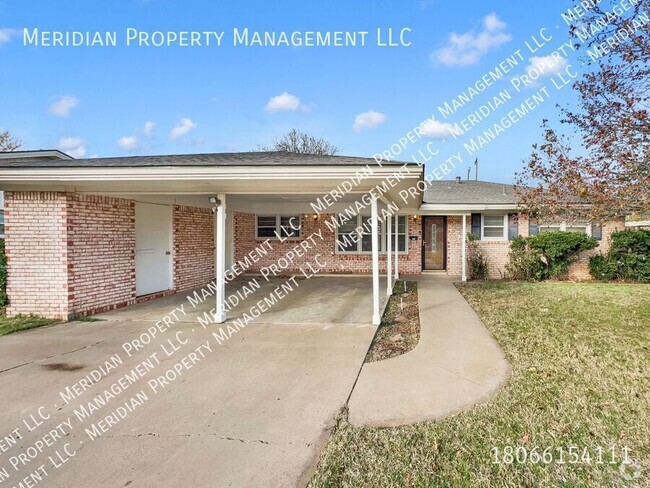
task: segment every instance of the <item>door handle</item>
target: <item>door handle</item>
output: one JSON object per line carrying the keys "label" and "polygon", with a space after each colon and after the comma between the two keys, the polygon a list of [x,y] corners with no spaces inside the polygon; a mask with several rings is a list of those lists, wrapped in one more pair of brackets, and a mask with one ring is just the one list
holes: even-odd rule
{"label": "door handle", "polygon": [[167,252],[164,254],[169,255],[172,253],[170,251],[165,251]]}

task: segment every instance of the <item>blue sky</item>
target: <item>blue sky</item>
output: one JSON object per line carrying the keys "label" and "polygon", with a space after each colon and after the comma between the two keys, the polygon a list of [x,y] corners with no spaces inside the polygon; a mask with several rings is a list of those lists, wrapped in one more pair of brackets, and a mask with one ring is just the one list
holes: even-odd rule
{"label": "blue sky", "polygon": [[[555,38],[537,52],[525,52],[521,66],[445,122],[457,122],[505,87],[512,91],[510,78],[525,72],[532,56],[543,58],[568,39],[561,16],[565,2],[459,1],[418,0],[390,1],[231,1],[183,0],[46,1],[0,0],[0,55],[4,72],[0,78],[0,127],[21,138],[26,149],[59,147],[81,157],[145,154],[244,151],[264,145],[294,127],[333,142],[342,154],[368,156],[383,151],[432,114],[438,114],[436,107],[470,85],[546,26]],[[149,48],[125,47],[121,38],[119,47],[23,47],[22,27],[53,31],[117,31],[120,37],[129,26],[145,31],[226,30],[228,35],[233,27],[270,31],[317,30],[369,30],[374,34],[377,28],[410,29],[410,47],[239,47]],[[542,118],[558,119],[556,104],[572,103],[574,96],[570,89],[553,90],[550,99],[473,156],[463,153],[464,165],[480,157],[481,179],[509,182],[539,138]],[[432,142],[440,153],[428,163],[429,169],[462,148],[461,142],[444,136],[445,126],[436,125],[429,136],[408,147],[399,157],[406,160]],[[512,100],[468,135],[481,132],[547,83],[565,64],[551,66],[535,85],[516,94]],[[448,176],[466,175],[466,165]]]}

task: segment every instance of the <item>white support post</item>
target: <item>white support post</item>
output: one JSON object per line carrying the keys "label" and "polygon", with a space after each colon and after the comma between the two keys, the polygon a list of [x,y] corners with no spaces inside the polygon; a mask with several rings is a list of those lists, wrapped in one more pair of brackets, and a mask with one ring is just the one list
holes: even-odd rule
{"label": "white support post", "polygon": [[463,282],[467,281],[466,270],[467,263],[466,256],[466,244],[467,238],[466,219],[467,215],[462,215],[462,274],[461,278]]}
{"label": "white support post", "polygon": [[[394,248],[395,257],[394,270],[394,280],[396,283],[399,278],[399,220],[399,216],[395,214],[395,225]],[[406,217],[406,225],[408,225],[408,217]],[[406,244],[408,250],[408,240]]]}
{"label": "white support post", "polygon": [[386,251],[387,261],[387,294],[388,296],[392,295],[393,288],[392,255],[392,216],[389,214],[386,221],[387,229],[387,247]]}
{"label": "white support post", "polygon": [[216,219],[216,259],[216,310],[215,319],[216,323],[222,323],[226,321],[225,302],[225,263],[226,241],[226,194],[218,194],[218,198],[220,202],[217,208],[215,217]]}
{"label": "white support post", "polygon": [[371,229],[372,251],[372,265],[373,299],[373,312],[372,325],[380,325],[379,296],[379,255],[378,222],[377,197],[373,195],[371,199]]}

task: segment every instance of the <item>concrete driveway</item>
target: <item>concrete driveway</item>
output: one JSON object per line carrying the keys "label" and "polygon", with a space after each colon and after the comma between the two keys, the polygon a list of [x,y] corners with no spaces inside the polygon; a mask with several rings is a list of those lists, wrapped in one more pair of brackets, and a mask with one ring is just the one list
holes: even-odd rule
{"label": "concrete driveway", "polygon": [[[251,324],[220,345],[212,335],[216,326],[202,328],[191,314],[179,315],[162,331],[165,320],[183,299],[180,295],[103,315],[106,321],[86,323],[73,322],[0,337],[0,389],[3,399],[0,415],[0,481],[3,467],[11,478],[3,484],[14,486],[27,477],[38,486],[72,487],[99,486],[194,486],[292,486],[305,483],[328,434],[328,429],[350,393],[376,328],[357,324],[356,309],[348,301],[368,298],[368,279],[344,278],[340,295],[350,297],[340,303],[352,310],[347,318],[334,312],[311,315],[313,324],[289,313],[285,324],[277,312],[273,324]],[[305,301],[316,300],[305,287]]]}

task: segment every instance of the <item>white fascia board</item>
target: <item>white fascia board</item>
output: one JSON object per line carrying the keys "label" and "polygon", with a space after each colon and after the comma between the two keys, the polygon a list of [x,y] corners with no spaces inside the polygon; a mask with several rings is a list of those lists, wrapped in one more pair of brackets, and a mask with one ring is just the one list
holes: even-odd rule
{"label": "white fascia board", "polygon": [[510,204],[422,204],[419,209],[419,213],[423,215],[430,214],[450,214],[461,215],[474,212],[489,211],[497,210],[504,211],[519,211],[518,205]]}
{"label": "white fascia board", "polygon": [[[189,167],[165,166],[163,167],[121,167],[111,168],[107,167],[67,168],[0,168],[0,181],[42,182],[53,181],[94,181],[147,180],[154,181],[177,180],[212,180],[217,179],[230,180],[285,179],[289,180],[308,179],[356,178],[364,167],[340,167],[328,166],[308,167],[302,166],[218,167]],[[398,165],[390,167],[373,167],[373,173],[366,180],[382,179],[395,173],[399,169]],[[419,179],[421,175],[419,171],[403,176],[407,179]]]}

